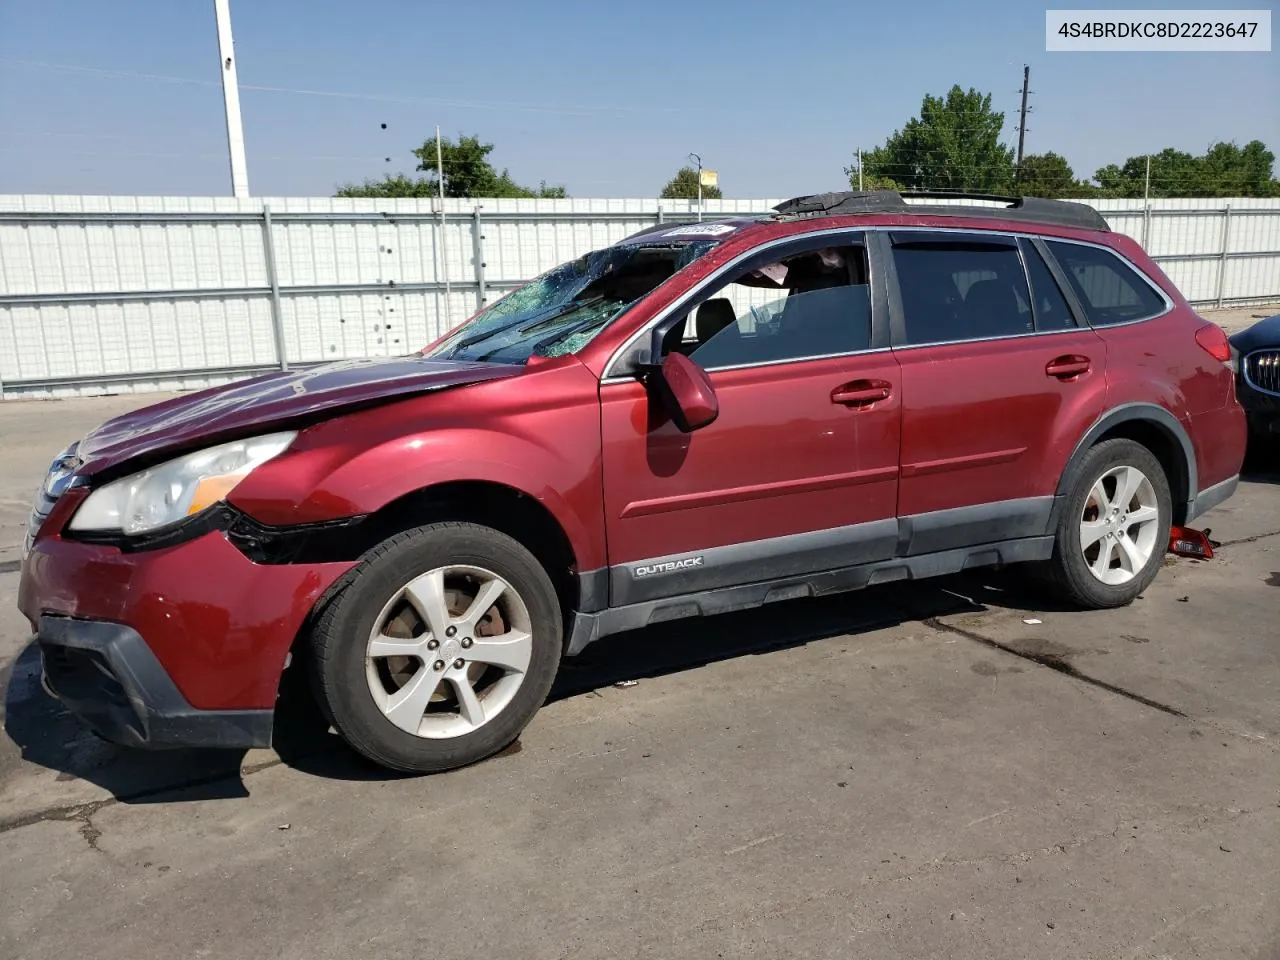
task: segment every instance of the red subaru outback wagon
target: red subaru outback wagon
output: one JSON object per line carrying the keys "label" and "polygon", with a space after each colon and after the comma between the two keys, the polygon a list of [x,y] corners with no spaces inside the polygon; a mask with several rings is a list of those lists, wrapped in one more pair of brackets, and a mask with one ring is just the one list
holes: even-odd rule
{"label": "red subaru outback wagon", "polygon": [[284,670],[305,670],[332,725],[356,750],[388,768],[432,772],[479,760],[509,745],[542,705],[561,661],[602,636],[660,621],[998,564],[1034,563],[1071,602],[1096,609],[1130,603],[1157,575],[1172,525],[1189,521],[1234,493],[1247,438],[1225,334],[1197,316],[1157,265],[1086,205],[1029,199],[950,206],[881,192],[800,197],[759,218],[658,226],[558,267],[497,301],[417,355],[288,371],[169,400],[110,421],[67,449],[50,468],[32,517],[18,601],[40,644],[45,687],[103,737],[135,746],[267,746]]}

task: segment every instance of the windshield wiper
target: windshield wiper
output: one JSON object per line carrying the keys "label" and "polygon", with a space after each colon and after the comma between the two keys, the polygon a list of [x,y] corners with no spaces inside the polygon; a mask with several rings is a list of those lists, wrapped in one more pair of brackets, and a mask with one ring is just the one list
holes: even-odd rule
{"label": "windshield wiper", "polygon": [[[520,335],[531,333],[541,327],[561,320],[584,309],[598,305],[608,298],[602,295],[572,304],[569,308],[554,312],[549,316],[544,316],[534,322],[521,327],[518,332]],[[508,344],[496,348],[483,354],[476,358],[476,362],[484,362],[512,344]],[[557,337],[562,334],[559,330],[553,337]]]}
{"label": "windshield wiper", "polygon": [[455,356],[459,352],[486,340],[520,326],[535,318],[540,318],[545,314],[553,314],[564,305],[557,305],[529,315],[523,315],[512,321],[488,331],[477,333],[463,339],[451,348],[450,357]]}
{"label": "windshield wiper", "polygon": [[558,331],[538,341],[534,346],[531,353],[540,356],[543,349],[594,327],[605,325],[616,313],[606,313],[605,315],[588,318],[563,330]]}

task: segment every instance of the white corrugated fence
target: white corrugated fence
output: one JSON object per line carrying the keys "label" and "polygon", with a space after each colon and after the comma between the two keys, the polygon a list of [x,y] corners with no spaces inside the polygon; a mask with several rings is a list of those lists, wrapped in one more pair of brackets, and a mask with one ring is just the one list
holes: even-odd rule
{"label": "white corrugated fence", "polygon": [[[657,222],[696,219],[696,202],[650,199],[452,200],[440,201],[313,198],[256,199],[159,197],[0,196],[0,398],[45,397],[193,388],[293,365],[407,353],[422,346],[519,282]],[[1280,300],[1280,202],[1274,199],[1211,199],[1154,200],[1149,211],[1140,200],[1092,201],[1114,229],[1140,240],[1192,303],[1211,306]],[[764,213],[780,200],[707,200],[704,218]]]}

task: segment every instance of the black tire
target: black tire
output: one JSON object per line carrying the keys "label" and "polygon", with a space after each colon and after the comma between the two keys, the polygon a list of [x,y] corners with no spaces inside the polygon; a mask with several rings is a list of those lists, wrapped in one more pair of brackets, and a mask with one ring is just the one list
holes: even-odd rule
{"label": "black tire", "polygon": [[[440,772],[483,760],[510,745],[542,706],[556,676],[562,653],[562,619],[558,596],[546,571],[530,551],[515,540],[492,529],[471,523],[442,522],[415,528],[392,537],[369,552],[358,566],[348,573],[327,602],[311,634],[316,697],[339,734],[353,749],[381,766],[398,771],[419,773]],[[394,725],[377,706],[366,680],[366,654],[369,635],[385,604],[412,578],[435,568],[462,564],[487,568],[511,585],[525,603],[532,628],[532,655],[519,690],[501,712],[472,732],[447,739],[421,738]]]}
{"label": "black tire", "polygon": [[[1056,595],[1063,600],[1087,609],[1106,609],[1128,605],[1148,588],[1160,570],[1167,548],[1172,517],[1172,498],[1167,476],[1158,459],[1144,446],[1128,439],[1112,439],[1092,447],[1073,469],[1073,475],[1055,533],[1054,556],[1036,571]],[[1150,481],[1155,494],[1158,513],[1155,546],[1143,567],[1133,578],[1120,585],[1106,584],[1092,574],[1081,546],[1080,522],[1093,485],[1109,471],[1120,466],[1132,466],[1141,471]]]}

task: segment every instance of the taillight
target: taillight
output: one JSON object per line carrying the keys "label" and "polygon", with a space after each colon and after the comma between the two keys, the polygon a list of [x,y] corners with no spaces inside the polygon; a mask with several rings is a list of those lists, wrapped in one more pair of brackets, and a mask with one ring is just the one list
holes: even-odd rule
{"label": "taillight", "polygon": [[1198,329],[1195,334],[1195,338],[1198,345],[1218,361],[1230,365],[1232,358],[1231,347],[1226,333],[1216,324],[1207,324]]}

